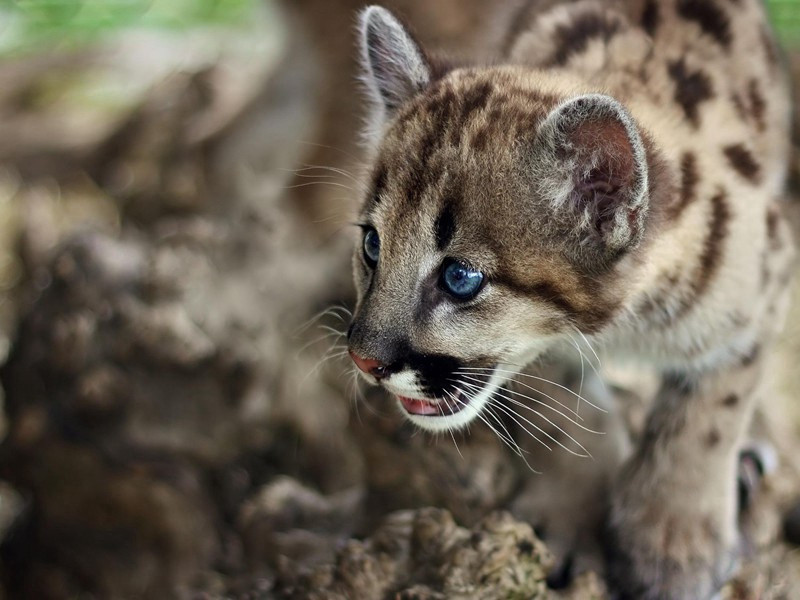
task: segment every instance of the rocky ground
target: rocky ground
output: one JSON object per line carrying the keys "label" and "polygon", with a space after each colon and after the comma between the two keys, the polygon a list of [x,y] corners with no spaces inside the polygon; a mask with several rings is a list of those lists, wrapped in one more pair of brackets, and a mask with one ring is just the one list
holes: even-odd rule
{"label": "rocky ground", "polygon": [[[340,346],[351,298],[348,235],[335,235],[338,225],[309,234],[309,224],[285,201],[299,185],[320,186],[334,198],[352,193],[349,177],[305,165],[303,139],[313,138],[305,72],[294,70],[294,53],[281,59],[275,30],[255,31],[197,43],[204,52],[158,38],[132,36],[72,55],[42,56],[0,65],[0,162],[0,282],[5,294],[0,310],[6,358],[0,377],[5,394],[5,437],[0,448],[0,555],[4,598],[85,598],[606,598],[590,524],[603,507],[597,497],[565,493],[587,523],[572,523],[588,556],[574,567],[585,572],[569,583],[560,548],[545,545],[559,520],[534,502],[541,485],[558,490],[560,469],[570,469],[602,491],[620,451],[604,438],[581,437],[598,461],[579,460],[564,451],[544,455],[520,437],[524,457],[545,474],[537,475],[487,428],[473,428],[471,435],[430,439],[409,429],[377,391],[358,388]],[[796,439],[799,403],[791,421],[775,410],[759,415],[759,433],[775,442],[783,460],[742,514],[747,559],[740,575],[725,588],[724,599],[791,598],[800,587],[800,554],[784,541],[782,517],[800,495]],[[798,396],[800,302],[796,305],[775,371],[790,399]],[[623,404],[625,434],[636,439],[643,403],[622,386],[613,390]],[[146,67],[158,43],[159,57],[174,56],[161,73]],[[595,411],[585,417],[597,429],[614,427]],[[106,89],[103,109],[85,101]],[[555,399],[571,400],[561,388],[544,389]],[[795,158],[795,191],[800,190],[800,152]],[[786,209],[798,214],[796,199]]]}

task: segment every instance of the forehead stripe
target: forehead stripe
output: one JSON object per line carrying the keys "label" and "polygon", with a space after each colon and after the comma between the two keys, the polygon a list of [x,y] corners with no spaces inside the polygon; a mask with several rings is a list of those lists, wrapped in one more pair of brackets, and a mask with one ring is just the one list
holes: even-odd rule
{"label": "forehead stripe", "polygon": [[450,242],[455,232],[455,218],[451,201],[446,201],[445,205],[436,220],[434,228],[437,247],[440,251],[444,251],[447,246]]}

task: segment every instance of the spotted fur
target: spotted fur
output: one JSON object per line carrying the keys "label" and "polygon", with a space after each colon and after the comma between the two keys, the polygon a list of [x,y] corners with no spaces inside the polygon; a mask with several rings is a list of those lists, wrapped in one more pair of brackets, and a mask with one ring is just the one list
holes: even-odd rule
{"label": "spotted fur", "polygon": [[[604,348],[609,360],[633,359],[662,375],[643,440],[622,469],[613,492],[608,527],[609,579],[624,598],[707,598],[713,595],[736,564],[735,464],[757,395],[763,397],[762,367],[784,313],[793,249],[779,203],[787,168],[789,103],[775,48],[760,2],[711,0],[526,2],[508,34],[504,58],[487,66],[443,67],[423,50],[409,31],[389,12],[374,6],[362,12],[361,27],[365,81],[374,110],[366,138],[372,154],[371,180],[359,220],[381,237],[380,259],[374,269],[364,260],[360,242],[353,261],[359,300],[349,338],[351,352],[384,365],[380,381],[392,393],[443,408],[440,415],[407,414],[421,428],[440,432],[473,422],[513,374],[534,359],[582,336]],[[485,275],[480,291],[467,299],[454,298],[443,283],[443,267],[455,259]],[[464,369],[483,373],[466,393]]]}

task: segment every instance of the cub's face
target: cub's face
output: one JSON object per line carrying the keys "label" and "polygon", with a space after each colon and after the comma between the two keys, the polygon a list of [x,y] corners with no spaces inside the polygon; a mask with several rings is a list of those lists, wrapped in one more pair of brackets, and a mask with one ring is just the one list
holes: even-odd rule
{"label": "cub's face", "polygon": [[388,388],[408,418],[425,429],[440,430],[463,426],[478,416],[506,380],[557,341],[604,328],[621,307],[620,276],[629,254],[641,239],[647,208],[647,172],[642,144],[633,121],[619,103],[603,95],[565,94],[535,86],[522,70],[511,68],[457,69],[437,78],[425,55],[399,23],[384,9],[370,8],[362,14],[362,41],[367,83],[376,105],[373,132],[377,141],[369,188],[360,216],[361,231],[353,261],[358,302],[348,337],[351,357],[367,378]]}

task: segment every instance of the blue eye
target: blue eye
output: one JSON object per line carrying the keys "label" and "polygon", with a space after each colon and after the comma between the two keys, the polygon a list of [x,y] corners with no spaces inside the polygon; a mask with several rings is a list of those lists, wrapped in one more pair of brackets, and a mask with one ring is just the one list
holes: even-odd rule
{"label": "blue eye", "polygon": [[444,264],[441,277],[441,284],[445,290],[458,299],[469,299],[473,297],[477,294],[481,287],[484,277],[483,273],[475,270],[460,261],[450,260]]}
{"label": "blue eye", "polygon": [[380,247],[380,240],[377,231],[370,227],[366,232],[363,239],[363,250],[366,261],[370,267],[374,268],[376,265],[379,257]]}

